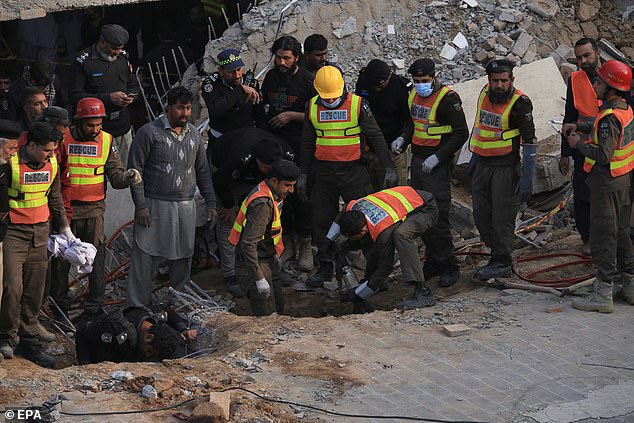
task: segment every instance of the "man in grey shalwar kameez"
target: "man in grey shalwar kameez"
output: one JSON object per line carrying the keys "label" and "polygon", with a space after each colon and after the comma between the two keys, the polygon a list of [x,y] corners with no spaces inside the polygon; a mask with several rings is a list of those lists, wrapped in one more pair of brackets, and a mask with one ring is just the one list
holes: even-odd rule
{"label": "man in grey shalwar kameez", "polygon": [[128,277],[128,302],[136,307],[150,304],[156,275],[162,259],[170,260],[170,280],[176,289],[181,290],[190,279],[191,261],[194,250],[196,215],[194,196],[197,185],[206,202],[209,221],[216,219],[216,202],[206,157],[205,147],[195,126],[188,123],[193,95],[190,91],[182,87],[170,89],[167,95],[168,104],[164,115],[140,128],[131,146],[128,162],[128,169],[136,169],[142,174],[143,182],[131,188],[135,209],[134,242],[130,269]]}

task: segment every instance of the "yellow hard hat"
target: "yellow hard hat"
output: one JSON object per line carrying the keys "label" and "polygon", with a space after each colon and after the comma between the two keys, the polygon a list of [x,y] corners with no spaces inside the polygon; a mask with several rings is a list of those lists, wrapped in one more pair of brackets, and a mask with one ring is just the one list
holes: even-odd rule
{"label": "yellow hard hat", "polygon": [[317,71],[314,81],[314,86],[320,97],[327,99],[338,98],[343,95],[344,85],[344,80],[340,70],[333,66],[324,66]]}

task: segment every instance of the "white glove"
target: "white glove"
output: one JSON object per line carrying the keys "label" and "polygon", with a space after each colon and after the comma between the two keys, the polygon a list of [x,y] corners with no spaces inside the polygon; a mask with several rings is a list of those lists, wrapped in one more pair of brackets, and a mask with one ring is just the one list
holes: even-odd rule
{"label": "white glove", "polygon": [[71,244],[76,238],[74,234],[72,232],[70,228],[71,227],[65,227],[60,230],[60,234],[65,236],[68,241],[68,244]]}
{"label": "white glove", "polygon": [[257,292],[265,297],[269,297],[270,293],[270,286],[268,282],[265,278],[263,278],[257,281],[256,282],[256,286]]}
{"label": "white glove", "polygon": [[127,170],[124,174],[124,176],[128,178],[130,182],[131,185],[135,185],[140,183],[142,182],[142,178],[140,172],[136,169],[131,169]]}
{"label": "white glove", "polygon": [[391,145],[391,149],[393,153],[397,154],[401,154],[405,141],[403,137],[400,136],[393,141],[392,141]]}
{"label": "white glove", "polygon": [[439,160],[435,154],[426,159],[422,164],[421,167],[423,172],[426,173],[431,173],[432,170],[439,164]]}

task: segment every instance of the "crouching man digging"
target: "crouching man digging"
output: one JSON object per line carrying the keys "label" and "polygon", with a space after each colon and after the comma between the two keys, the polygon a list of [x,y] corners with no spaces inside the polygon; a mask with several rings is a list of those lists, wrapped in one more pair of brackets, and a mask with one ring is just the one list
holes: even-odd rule
{"label": "crouching man digging", "polygon": [[[403,280],[415,285],[414,296],[400,305],[404,308],[418,308],[436,305],[436,298],[429,288],[425,286],[425,281],[418,249],[417,241],[421,236],[425,241],[425,233],[438,221],[438,208],[431,193],[406,186],[400,186],[378,192],[348,203],[346,210],[339,219],[339,229],[341,234],[352,240],[359,240],[368,247],[363,249],[367,262],[364,280],[357,288],[351,289],[342,296],[342,301],[354,303],[354,313],[365,313],[373,310],[366,300],[380,289],[393,269],[395,247],[399,254]],[[328,238],[333,240],[337,230],[337,223],[334,223]]]}

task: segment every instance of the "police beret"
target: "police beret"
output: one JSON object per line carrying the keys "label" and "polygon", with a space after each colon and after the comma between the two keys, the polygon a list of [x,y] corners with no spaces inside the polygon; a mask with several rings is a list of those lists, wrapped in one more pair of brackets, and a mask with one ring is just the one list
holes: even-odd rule
{"label": "police beret", "polygon": [[512,72],[514,67],[514,63],[509,60],[505,59],[497,59],[499,60],[494,60],[488,63],[485,70],[487,74],[496,73],[508,72]]}
{"label": "police beret", "polygon": [[256,145],[254,149],[254,154],[256,158],[263,163],[267,164],[271,164],[282,159],[282,150],[280,145],[277,141],[272,138],[262,138]]}
{"label": "police beret", "polygon": [[434,74],[435,70],[435,62],[430,58],[421,58],[414,61],[410,66],[408,70],[408,73],[414,76],[425,76]]}
{"label": "police beret", "polygon": [[68,111],[63,108],[55,106],[50,106],[43,111],[41,119],[54,125],[62,125],[67,126],[70,124],[69,115]]}
{"label": "police beret", "polygon": [[269,175],[271,177],[275,177],[281,180],[292,181],[296,181],[300,174],[300,169],[294,162],[287,160],[283,159],[273,163],[272,169]]}
{"label": "police beret", "polygon": [[240,52],[236,49],[231,48],[221,51],[217,56],[218,63],[224,70],[230,71],[245,66],[245,62],[241,59]]}
{"label": "police beret", "polygon": [[116,24],[108,24],[102,26],[101,31],[101,38],[111,44],[115,46],[119,46],[127,44],[129,39],[129,35],[128,31],[121,26]]}
{"label": "police beret", "polygon": [[7,120],[1,119],[0,122],[0,138],[11,139],[18,139],[21,133],[21,127],[16,123]]}
{"label": "police beret", "polygon": [[391,71],[388,65],[383,61],[379,59],[372,59],[366,67],[366,77],[368,82],[371,87],[375,87],[379,85],[379,83],[386,80],[390,76]]}

